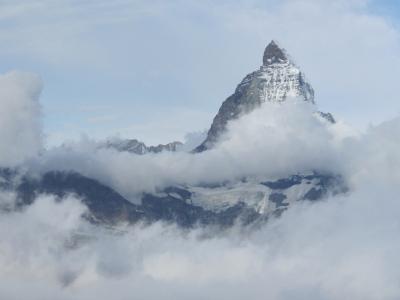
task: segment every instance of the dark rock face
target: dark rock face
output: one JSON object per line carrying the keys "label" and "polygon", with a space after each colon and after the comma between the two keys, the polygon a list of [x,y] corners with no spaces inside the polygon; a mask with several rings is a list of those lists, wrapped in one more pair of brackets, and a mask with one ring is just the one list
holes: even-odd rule
{"label": "dark rock face", "polygon": [[268,46],[266,48],[264,52],[263,61],[263,65],[266,66],[276,63],[281,63],[289,61],[287,55],[283,49],[278,46],[276,42],[272,40]]}
{"label": "dark rock face", "polygon": [[177,151],[178,147],[182,146],[183,144],[180,142],[176,141],[166,144],[160,144],[157,146],[148,146],[148,152],[155,153],[159,153],[165,151],[167,151],[172,152]]}
{"label": "dark rock face", "polygon": [[288,97],[300,98],[307,102],[314,103],[314,92],[311,86],[306,80],[304,75],[296,65],[290,61],[284,49],[280,48],[273,40],[265,49],[263,60],[263,64],[260,69],[246,76],[237,87],[234,93],[223,102],[208,132],[207,137],[203,143],[194,150],[194,152],[201,152],[211,148],[225,131],[228,122],[250,112],[259,107],[262,103],[267,102],[280,103],[278,102],[286,101]]}
{"label": "dark rock face", "polygon": [[276,204],[277,207],[285,206],[289,206],[289,204],[287,203],[283,203],[284,200],[287,199],[287,196],[281,193],[271,193],[269,196],[269,200]]}
{"label": "dark rock face", "polygon": [[332,114],[331,113],[327,113],[321,112],[319,111],[318,113],[321,117],[329,122],[329,123],[334,124],[336,123],[336,121]]}
{"label": "dark rock face", "polygon": [[3,190],[7,190],[12,188],[12,181],[15,176],[16,176],[17,172],[8,168],[0,168],[0,189]]}
{"label": "dark rock face", "polygon": [[303,177],[298,175],[295,175],[288,178],[281,179],[274,181],[263,182],[262,184],[263,184],[273,190],[281,190],[289,188],[295,185],[297,185],[301,183],[303,179]]}
{"label": "dark rock face", "polygon": [[330,194],[334,195],[342,193],[346,193],[348,189],[342,177],[337,175],[327,174],[322,174],[315,172],[310,175],[295,175],[285,178],[274,181],[262,182],[262,184],[277,192],[285,190],[294,186],[299,185],[305,183],[311,186],[310,187],[303,197],[297,200],[310,200],[312,201],[319,200],[326,196],[330,193]]}

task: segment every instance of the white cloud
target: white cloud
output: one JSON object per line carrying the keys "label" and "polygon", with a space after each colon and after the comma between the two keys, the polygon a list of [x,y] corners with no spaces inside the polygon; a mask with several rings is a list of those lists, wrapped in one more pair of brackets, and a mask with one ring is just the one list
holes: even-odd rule
{"label": "white cloud", "polygon": [[19,163],[29,157],[36,155],[42,146],[41,109],[38,98],[42,88],[41,80],[33,74],[16,72],[11,72],[0,76],[0,138],[1,142],[0,147],[0,166],[12,166]]}

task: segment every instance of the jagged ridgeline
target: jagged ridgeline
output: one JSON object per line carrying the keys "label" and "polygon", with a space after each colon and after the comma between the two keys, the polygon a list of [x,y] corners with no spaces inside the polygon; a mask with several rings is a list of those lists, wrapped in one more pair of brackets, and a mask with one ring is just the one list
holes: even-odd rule
{"label": "jagged ridgeline", "polygon": [[135,153],[133,154],[143,155],[149,153],[158,153],[166,151],[173,152],[177,151],[183,144],[177,141],[166,144],[160,144],[156,146],[148,146],[144,143],[135,139],[113,139],[107,141],[100,146],[100,148],[109,148],[117,150],[117,151]]}
{"label": "jagged ridgeline", "polygon": [[[115,224],[119,222],[127,222],[131,223],[142,222],[152,223],[157,221],[172,222],[184,227],[192,227],[198,225],[212,225],[228,227],[238,223],[247,225],[265,221],[271,216],[278,216],[297,201],[317,201],[329,195],[346,192],[347,188],[340,175],[329,173],[310,172],[306,174],[296,174],[284,178],[269,180],[260,180],[256,178],[248,178],[215,184],[180,185],[170,186],[151,193],[144,193],[133,199],[126,198],[106,184],[78,173],[55,170],[48,171],[40,177],[27,174],[20,175],[16,170],[0,169],[0,189],[14,192],[18,197],[18,207],[30,205],[39,193],[54,195],[60,199],[71,193],[77,195],[88,208],[87,219],[96,224]],[[289,57],[285,50],[273,41],[265,48],[262,67],[256,71],[246,76],[236,89],[234,94],[225,100],[214,119],[205,141],[193,151],[192,156],[212,148],[226,128],[228,122],[256,109],[266,102],[277,103],[295,98],[301,99],[314,105],[314,91],[300,70]],[[129,152],[133,155],[145,155],[167,151],[177,151],[181,144],[176,142],[165,145],[148,146],[137,140],[116,140],[105,142],[99,148],[111,148],[117,151]],[[319,113],[321,117],[333,123],[335,119],[328,113]]]}

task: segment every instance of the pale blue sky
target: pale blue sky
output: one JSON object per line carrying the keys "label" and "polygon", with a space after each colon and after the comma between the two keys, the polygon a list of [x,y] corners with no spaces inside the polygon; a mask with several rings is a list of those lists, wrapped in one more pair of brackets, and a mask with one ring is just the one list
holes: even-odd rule
{"label": "pale blue sky", "polygon": [[65,139],[77,138],[83,133],[96,138],[119,134],[124,137],[138,138],[150,143],[166,142],[182,138],[186,132],[206,129],[224,99],[232,93],[244,75],[259,67],[264,46],[272,39],[278,39],[302,68],[316,91],[316,100],[322,110],[328,111],[360,128],[397,115],[400,111],[397,83],[400,76],[400,41],[399,36],[400,2],[392,0],[375,1],[359,0],[285,0],[281,1],[241,0],[204,1],[184,0],[159,1],[145,0],[87,1],[77,0],[8,0],[0,2],[0,69],[2,73],[15,69],[34,72],[40,75],[45,83],[41,99],[44,113],[44,128],[50,144],[59,144]]}

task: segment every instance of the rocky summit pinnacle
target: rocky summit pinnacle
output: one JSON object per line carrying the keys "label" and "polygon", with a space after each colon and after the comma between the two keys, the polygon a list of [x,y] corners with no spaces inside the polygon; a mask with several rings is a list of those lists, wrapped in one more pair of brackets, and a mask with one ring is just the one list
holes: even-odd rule
{"label": "rocky summit pinnacle", "polygon": [[287,54],[286,54],[284,49],[280,48],[277,43],[273,40],[272,40],[265,49],[263,59],[263,65],[266,66],[276,63],[281,63],[286,62],[289,60]]}
{"label": "rocky summit pinnacle", "polygon": [[300,70],[290,59],[286,51],[278,45],[275,41],[271,41],[264,51],[263,64],[260,69],[247,75],[237,87],[234,93],[224,101],[215,117],[204,142],[193,151],[196,152],[201,152],[211,148],[218,140],[221,135],[226,129],[227,124],[230,120],[239,118],[241,115],[246,114],[261,106],[265,102],[279,103],[294,98],[301,99],[314,104],[314,92],[312,87],[306,80],[303,73]]}

